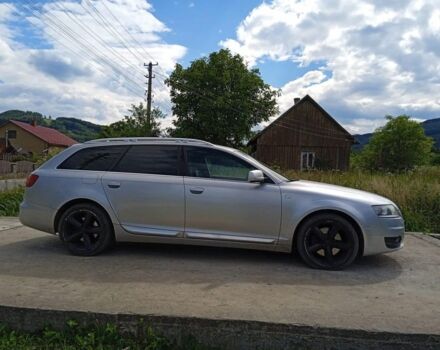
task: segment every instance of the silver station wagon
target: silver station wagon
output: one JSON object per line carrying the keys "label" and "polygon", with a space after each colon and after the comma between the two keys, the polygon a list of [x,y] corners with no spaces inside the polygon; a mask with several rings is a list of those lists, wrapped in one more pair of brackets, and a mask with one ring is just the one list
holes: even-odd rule
{"label": "silver station wagon", "polygon": [[315,182],[287,179],[241,151],[194,139],[152,138],[121,138],[96,140],[72,146],[48,161],[30,175],[27,180],[25,197],[20,210],[20,219],[23,224],[39,230],[58,235],[72,254],[86,256],[96,255],[113,245],[115,241],[150,242],[218,246],[269,250],[289,253],[295,250],[310,267],[326,269],[341,269],[351,264],[357,257],[393,251],[403,247],[404,225],[401,213],[395,204],[388,199],[367,192]]}

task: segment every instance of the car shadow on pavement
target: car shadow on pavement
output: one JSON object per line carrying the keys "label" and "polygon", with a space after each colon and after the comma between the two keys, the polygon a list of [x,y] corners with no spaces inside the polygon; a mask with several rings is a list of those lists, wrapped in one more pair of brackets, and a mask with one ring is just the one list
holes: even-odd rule
{"label": "car shadow on pavement", "polygon": [[101,282],[122,283],[132,282],[206,284],[214,286],[232,283],[259,283],[271,285],[365,285],[379,283],[397,278],[402,272],[402,267],[397,258],[399,253],[366,257],[357,261],[345,271],[328,271],[316,270],[306,267],[297,256],[289,254],[228,248],[136,243],[119,243],[110,251],[96,257],[79,257],[70,255],[60,241],[55,237],[47,236],[27,239],[0,245],[0,275]]}

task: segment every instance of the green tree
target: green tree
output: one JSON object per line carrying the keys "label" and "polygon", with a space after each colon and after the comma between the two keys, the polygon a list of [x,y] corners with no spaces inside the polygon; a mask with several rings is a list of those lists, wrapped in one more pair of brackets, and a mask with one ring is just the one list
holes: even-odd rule
{"label": "green tree", "polygon": [[266,121],[278,112],[276,101],[279,92],[274,90],[262,80],[258,69],[248,69],[240,55],[232,55],[229,50],[222,49],[203,58],[193,61],[187,69],[176,63],[175,69],[166,82],[170,89],[171,100],[173,104],[172,110],[177,119],[173,123],[174,127],[168,130],[170,136],[199,138],[219,144],[236,147],[240,147],[246,139],[250,137],[252,128],[261,122]]}
{"label": "green tree", "polygon": [[423,128],[418,122],[411,120],[409,116],[403,115],[397,117],[389,116],[385,117],[388,121],[386,125],[376,130],[369,142],[365,147],[360,156],[360,163],[361,167],[369,169],[392,171],[399,171],[411,169],[417,166],[427,164],[430,159],[430,152],[433,144],[433,140],[425,135]]}
{"label": "green tree", "polygon": [[134,105],[129,109],[130,115],[124,117],[124,119],[103,127],[99,137],[140,137],[151,136],[155,137],[160,135],[160,122],[157,120],[164,118],[165,114],[158,108],[154,108],[151,112],[150,122],[147,121],[147,109],[142,102],[138,106]]}

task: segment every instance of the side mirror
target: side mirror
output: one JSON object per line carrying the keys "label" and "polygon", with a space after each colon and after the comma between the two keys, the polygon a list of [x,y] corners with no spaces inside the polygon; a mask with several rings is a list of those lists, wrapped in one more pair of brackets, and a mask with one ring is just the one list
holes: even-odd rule
{"label": "side mirror", "polygon": [[265,178],[263,172],[260,170],[250,170],[248,176],[248,182],[254,183],[256,182],[260,182],[258,183],[264,182]]}

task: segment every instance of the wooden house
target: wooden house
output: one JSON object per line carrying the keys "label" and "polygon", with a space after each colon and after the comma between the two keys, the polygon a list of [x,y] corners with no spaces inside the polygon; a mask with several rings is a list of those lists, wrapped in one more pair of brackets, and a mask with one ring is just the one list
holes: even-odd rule
{"label": "wooden house", "polygon": [[350,149],[354,141],[353,136],[348,132],[314,100],[307,94],[303,99],[295,98],[295,104],[269,125],[252,138],[248,143],[251,149],[251,154],[257,159],[267,164],[278,166],[283,169],[305,170],[314,168],[346,170],[349,166]]}

